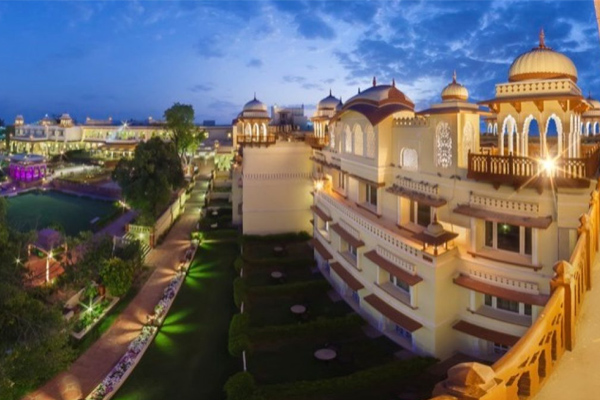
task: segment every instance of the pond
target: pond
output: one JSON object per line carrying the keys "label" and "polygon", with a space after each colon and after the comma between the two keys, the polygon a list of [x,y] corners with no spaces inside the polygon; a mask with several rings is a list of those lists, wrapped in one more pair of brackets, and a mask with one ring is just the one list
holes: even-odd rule
{"label": "pond", "polygon": [[51,191],[44,192],[40,191],[34,191],[7,198],[8,208],[7,214],[8,224],[13,228],[20,231],[39,230],[49,226],[61,226],[67,235],[73,236],[82,231],[91,230],[91,221],[97,218],[101,218],[112,212],[115,206],[113,202],[93,199]]}

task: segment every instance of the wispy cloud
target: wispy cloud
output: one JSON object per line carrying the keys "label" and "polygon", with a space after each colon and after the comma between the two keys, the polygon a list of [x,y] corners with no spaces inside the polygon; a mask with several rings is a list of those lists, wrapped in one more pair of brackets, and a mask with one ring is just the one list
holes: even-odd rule
{"label": "wispy cloud", "polygon": [[213,90],[213,85],[211,84],[197,84],[191,87],[190,86],[190,91],[194,93],[196,93],[209,92]]}
{"label": "wispy cloud", "polygon": [[260,59],[256,58],[252,58],[251,61],[250,59],[246,65],[246,66],[252,68],[259,68],[263,66],[263,62]]}

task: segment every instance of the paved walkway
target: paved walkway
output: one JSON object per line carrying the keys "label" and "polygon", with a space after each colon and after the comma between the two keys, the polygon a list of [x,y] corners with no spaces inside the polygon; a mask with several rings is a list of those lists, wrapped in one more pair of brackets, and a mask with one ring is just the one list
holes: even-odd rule
{"label": "paved walkway", "polygon": [[96,236],[107,234],[120,237],[124,235],[126,226],[130,221],[134,219],[137,214],[136,210],[129,210],[118,218],[103,228],[94,235],[98,235]]}
{"label": "paved walkway", "polygon": [[596,400],[600,398],[600,375],[598,371],[598,364],[600,360],[600,305],[600,254],[596,259],[592,269],[592,290],[587,292],[576,330],[576,340],[574,350],[565,352],[556,369],[550,376],[535,400],[553,400],[560,399],[583,400]]}
{"label": "paved walkway", "polygon": [[195,228],[199,215],[196,207],[203,205],[200,201],[200,195],[203,190],[198,189],[202,183],[197,183],[191,197],[188,201],[185,212],[172,228],[163,244],[150,252],[146,260],[146,264],[156,268],[144,286],[104,335],[97,341],[80,357],[75,361],[67,371],[58,375],[38,390],[24,397],[24,400],[77,400],[87,395],[96,385],[100,383],[127,349],[128,344],[138,335],[139,331],[161,296],[165,287],[175,272],[175,269],[190,243],[190,234]]}

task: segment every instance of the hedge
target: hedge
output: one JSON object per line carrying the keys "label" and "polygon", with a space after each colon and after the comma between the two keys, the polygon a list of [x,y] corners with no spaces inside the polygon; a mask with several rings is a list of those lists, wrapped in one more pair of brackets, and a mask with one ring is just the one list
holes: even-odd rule
{"label": "hedge", "polygon": [[262,386],[257,389],[258,394],[262,395],[267,399],[282,399],[305,398],[332,396],[340,396],[390,383],[400,383],[419,375],[427,368],[434,364],[436,360],[432,358],[419,357],[410,360],[396,361],[372,368],[356,372],[352,374],[336,378],[312,381],[299,381],[290,383]]}
{"label": "hedge", "polygon": [[300,242],[309,240],[313,237],[310,234],[304,231],[294,232],[278,234],[270,235],[243,235],[244,243],[251,242],[260,242],[264,243],[277,242]]}
{"label": "hedge", "polygon": [[247,263],[251,264],[256,267],[268,267],[279,266],[302,267],[308,265],[313,265],[316,263],[312,257],[305,257],[283,258],[276,257],[254,258],[244,255],[243,258]]}
{"label": "hedge", "polygon": [[237,357],[241,356],[242,352],[251,350],[251,343],[248,335],[250,319],[248,314],[235,314],[230,323],[228,348],[230,355]]}
{"label": "hedge", "polygon": [[248,288],[248,292],[253,295],[268,296],[266,295],[277,296],[289,296],[304,292],[317,291],[322,291],[331,287],[327,280],[311,280],[309,281],[305,281],[287,284],[255,286],[255,287]]}
{"label": "hedge", "polygon": [[253,341],[262,342],[276,341],[282,338],[289,339],[294,338],[300,338],[308,336],[326,336],[346,333],[350,330],[364,325],[364,320],[357,314],[352,313],[343,317],[331,318],[317,318],[316,320],[302,324],[294,324],[270,326],[250,329],[249,334]]}
{"label": "hedge", "polygon": [[234,267],[236,272],[240,273],[244,265],[244,261],[242,257],[240,256],[238,256],[234,262]]}
{"label": "hedge", "polygon": [[255,395],[256,389],[256,385],[253,375],[247,372],[238,372],[228,379],[224,386],[224,390],[226,393],[227,400],[259,400],[262,398]]}

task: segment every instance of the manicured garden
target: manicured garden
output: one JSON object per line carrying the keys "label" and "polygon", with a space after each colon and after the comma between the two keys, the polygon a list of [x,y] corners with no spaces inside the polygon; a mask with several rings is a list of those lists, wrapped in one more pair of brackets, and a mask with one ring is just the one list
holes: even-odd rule
{"label": "manicured garden", "polygon": [[229,333],[229,350],[232,355],[246,360],[247,372],[238,373],[229,379],[225,387],[228,400],[249,399],[257,400],[278,399],[394,399],[409,386],[417,397],[428,398],[433,381],[428,378],[422,380],[423,384],[415,386],[413,378],[425,376],[427,368],[435,363],[433,359],[417,357],[407,360],[400,360],[394,355],[403,349],[384,336],[371,338],[365,333],[366,322],[338,297],[332,295],[331,285],[321,276],[314,263],[311,249],[307,244],[307,234],[289,234],[266,237],[244,237],[243,257],[235,261],[236,271],[241,275],[234,281],[234,297],[240,311],[231,321]]}
{"label": "manicured garden", "polygon": [[114,398],[123,400],[184,399],[217,399],[222,397],[222,387],[227,378],[240,367],[238,360],[232,359],[227,352],[227,333],[230,319],[235,310],[232,298],[232,288],[231,283],[234,277],[233,262],[238,253],[237,232],[228,232],[218,239],[207,232],[205,242],[199,247],[184,284],[154,341],[135,370]]}

